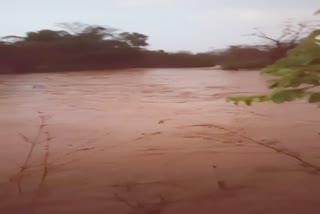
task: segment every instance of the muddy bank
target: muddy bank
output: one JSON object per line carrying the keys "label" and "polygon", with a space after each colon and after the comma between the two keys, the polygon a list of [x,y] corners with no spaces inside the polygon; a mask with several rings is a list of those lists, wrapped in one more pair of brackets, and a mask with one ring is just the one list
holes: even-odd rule
{"label": "muddy bank", "polygon": [[299,102],[281,105],[269,104],[257,104],[252,107],[236,106],[225,102],[225,96],[264,92],[264,79],[255,72],[230,72],[201,69],[149,69],[136,71],[53,74],[0,75],[0,213],[53,213],[107,213],[120,214],[133,213],[146,214],[197,213],[201,214],[220,213],[320,213],[320,116],[318,107]]}

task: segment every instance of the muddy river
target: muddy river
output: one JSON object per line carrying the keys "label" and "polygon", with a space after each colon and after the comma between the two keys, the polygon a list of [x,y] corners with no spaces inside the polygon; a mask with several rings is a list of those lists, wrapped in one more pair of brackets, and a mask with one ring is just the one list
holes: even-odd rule
{"label": "muddy river", "polygon": [[225,96],[246,95],[265,92],[265,78],[254,71],[229,72],[206,69],[140,69],[136,70],[50,74],[0,75],[0,214],[7,214],[163,214],[231,214],[235,213],[254,214],[320,214],[320,110],[317,106],[299,102],[281,105],[266,103],[249,107],[242,105],[237,106],[225,102]]}

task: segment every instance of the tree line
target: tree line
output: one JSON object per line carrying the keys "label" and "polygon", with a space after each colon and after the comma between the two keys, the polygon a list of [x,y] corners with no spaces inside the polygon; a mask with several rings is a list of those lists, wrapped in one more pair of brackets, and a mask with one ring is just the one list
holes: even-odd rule
{"label": "tree line", "polygon": [[137,32],[121,32],[115,29],[107,27],[95,25],[89,25],[78,23],[62,23],[58,25],[62,30],[52,30],[46,29],[34,32],[28,32],[24,37],[16,36],[6,36],[1,38],[0,45],[0,72],[20,73],[39,72],[73,71],[78,70],[94,70],[120,68],[160,68],[193,67],[212,67],[218,65],[225,69],[231,70],[244,69],[259,69],[271,64],[285,55],[287,51],[295,47],[299,38],[306,28],[303,24],[297,27],[291,24],[286,26],[280,38],[272,38],[257,30],[253,35],[267,40],[269,42],[264,45],[254,46],[232,46],[224,50],[193,54],[188,52],[182,52],[172,53],[161,50],[159,51],[152,51],[147,49],[148,43],[148,36]]}
{"label": "tree line", "polygon": [[115,68],[157,67],[207,67],[215,65],[210,53],[197,54],[185,53],[170,53],[163,51],[152,51],[145,49],[148,45],[148,36],[140,33],[132,32],[120,32],[114,29],[108,27],[88,25],[77,23],[63,23],[59,25],[64,30],[50,30],[46,29],[35,32],[27,32],[25,37],[13,36],[9,36],[3,37],[0,43],[0,71],[18,73],[80,70],[91,70]]}

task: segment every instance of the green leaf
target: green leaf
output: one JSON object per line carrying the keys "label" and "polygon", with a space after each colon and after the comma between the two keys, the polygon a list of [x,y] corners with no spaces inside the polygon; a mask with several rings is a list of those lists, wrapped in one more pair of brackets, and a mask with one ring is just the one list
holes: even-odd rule
{"label": "green leaf", "polygon": [[261,95],[259,96],[255,96],[253,99],[253,101],[260,102],[265,102],[270,100],[270,97],[267,95]]}
{"label": "green leaf", "polygon": [[289,68],[282,68],[278,70],[277,69],[276,73],[281,76],[292,75],[296,74],[297,73],[295,69]]}
{"label": "green leaf", "polygon": [[237,105],[240,102],[242,102],[249,106],[254,102],[261,102],[270,101],[270,97],[267,95],[260,95],[256,96],[249,96],[233,97],[228,97],[227,100],[228,102],[232,102]]}
{"label": "green leaf", "polygon": [[278,103],[278,104],[295,100],[296,99],[301,98],[305,96],[306,96],[306,92],[305,92],[302,90],[280,90],[275,92],[271,95],[271,99],[274,103]]}
{"label": "green leaf", "polygon": [[227,100],[227,102],[232,102],[236,105],[238,105],[239,101],[241,98],[237,97],[229,97],[225,100]]}
{"label": "green leaf", "polygon": [[310,104],[311,103],[315,103],[320,102],[320,93],[316,92],[317,93],[312,93],[309,99]]}
{"label": "green leaf", "polygon": [[287,93],[276,93],[271,96],[271,99],[274,103],[278,103],[279,104],[284,102],[289,101],[289,97]]}
{"label": "green leaf", "polygon": [[278,80],[269,80],[268,83],[268,88],[272,89],[278,87],[279,85],[279,84]]}
{"label": "green leaf", "polygon": [[320,15],[320,10],[318,10],[313,14],[317,15]]}

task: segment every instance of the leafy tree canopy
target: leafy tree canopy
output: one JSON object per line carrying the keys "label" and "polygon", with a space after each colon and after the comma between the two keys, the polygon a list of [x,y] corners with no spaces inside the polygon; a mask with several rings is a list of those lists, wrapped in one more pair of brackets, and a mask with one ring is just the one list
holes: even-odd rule
{"label": "leafy tree canopy", "polygon": [[[303,39],[294,49],[290,50],[285,58],[281,59],[274,64],[266,68],[261,72],[277,77],[269,81],[268,82],[268,88],[272,90],[270,94],[253,96],[230,97],[226,100],[236,103],[243,102],[248,105],[250,105],[254,102],[260,102],[271,101],[275,103],[282,103],[291,101],[302,98],[306,99],[311,103],[320,103],[320,90],[319,92],[320,85],[320,28],[311,33],[308,37]],[[320,10],[316,12],[319,14]]]}

